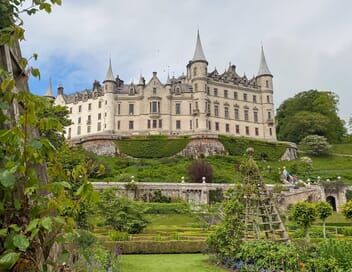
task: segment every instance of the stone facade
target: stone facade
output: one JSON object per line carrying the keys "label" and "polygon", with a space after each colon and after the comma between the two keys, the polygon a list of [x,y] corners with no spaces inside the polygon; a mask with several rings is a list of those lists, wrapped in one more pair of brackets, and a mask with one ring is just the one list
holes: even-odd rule
{"label": "stone facade", "polygon": [[[237,73],[235,65],[229,65],[225,72],[219,73],[215,68],[212,72],[208,72],[208,63],[204,55],[200,39],[198,33],[195,53],[192,59],[187,65],[186,74],[178,77],[168,78],[166,83],[161,83],[155,71],[148,82],[141,76],[138,83],[125,84],[123,80],[113,75],[112,68],[110,63],[106,77],[102,85],[98,81],[94,81],[92,88],[69,95],[65,94],[63,87],[58,87],[58,94],[55,100],[55,104],[68,106],[73,124],[66,128],[66,137],[73,141],[92,135],[102,134],[107,135],[116,135],[120,137],[139,135],[161,134],[170,135],[221,134],[248,137],[270,141],[276,141],[273,98],[273,77],[269,70],[262,49],[259,73],[250,79],[245,75],[241,76]],[[46,92],[51,96],[53,91]]]}

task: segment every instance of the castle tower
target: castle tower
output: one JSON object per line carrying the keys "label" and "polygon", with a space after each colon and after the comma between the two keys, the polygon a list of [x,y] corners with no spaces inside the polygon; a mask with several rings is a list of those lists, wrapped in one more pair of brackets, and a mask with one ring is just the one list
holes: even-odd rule
{"label": "castle tower", "polygon": [[256,77],[256,82],[259,87],[260,85],[261,93],[261,99],[263,106],[262,114],[263,118],[263,123],[264,137],[269,140],[276,140],[276,136],[274,115],[273,92],[273,76],[270,71],[267,64],[264,52],[263,45],[261,48],[261,54],[259,68],[258,73]]}
{"label": "castle tower", "polygon": [[111,60],[110,58],[109,63],[108,70],[104,82],[103,80],[105,102],[103,101],[104,106],[105,110],[104,117],[105,115],[105,123],[100,126],[102,126],[104,131],[109,133],[111,132],[113,133],[115,129],[115,122],[114,118],[115,118],[114,98],[117,86],[117,83],[114,77],[112,69]]}
{"label": "castle tower", "polygon": [[199,32],[198,30],[197,35],[196,46],[193,58],[192,59],[187,66],[187,78],[189,82],[193,87],[194,99],[193,104],[194,122],[194,132],[207,132],[206,106],[206,89],[208,61],[206,59],[203,50],[200,38]]}
{"label": "castle tower", "polygon": [[50,100],[54,100],[55,98],[53,94],[52,86],[52,82],[50,77],[49,79],[49,83],[48,88],[44,96],[45,97],[49,98]]}

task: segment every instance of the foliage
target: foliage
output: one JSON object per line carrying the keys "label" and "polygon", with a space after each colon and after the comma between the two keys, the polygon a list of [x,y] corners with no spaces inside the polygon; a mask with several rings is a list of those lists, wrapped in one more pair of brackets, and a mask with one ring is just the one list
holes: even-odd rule
{"label": "foliage", "polygon": [[351,200],[346,203],[345,204],[342,208],[342,212],[347,219],[352,219],[352,202]]}
{"label": "foliage", "polygon": [[332,214],[333,210],[333,209],[330,204],[324,201],[321,201],[315,204],[315,205],[317,213],[317,217],[323,221],[323,233],[325,239],[326,237],[326,219]]}
{"label": "foliage", "polygon": [[150,136],[146,138],[142,138],[128,139],[118,141],[118,146],[121,153],[137,158],[161,158],[173,156],[185,148],[189,141],[189,139],[185,137],[183,138],[169,138],[161,136],[158,137],[154,136]]}
{"label": "foliage", "polygon": [[161,190],[157,190],[155,191],[154,191],[152,196],[151,196],[149,200],[150,202],[165,203],[169,203],[171,202],[171,198],[163,195],[162,194]]}
{"label": "foliage", "polygon": [[301,140],[300,145],[301,149],[307,153],[308,154],[317,156],[321,155],[325,155],[329,153],[329,148],[330,148],[329,144],[327,140],[324,136],[314,135],[308,135]]}
{"label": "foliage", "polygon": [[279,160],[284,153],[288,145],[281,143],[273,143],[244,138],[242,137],[231,137],[220,135],[219,139],[224,146],[227,151],[232,155],[241,156],[246,152],[247,148],[252,147],[255,151],[255,159],[262,160],[267,160],[271,161],[275,160]]}
{"label": "foliage", "polygon": [[104,218],[105,224],[111,226],[116,230],[131,233],[138,233],[142,231],[146,227],[147,221],[144,219],[143,214],[142,207],[136,203],[127,199],[123,198],[117,196],[115,190],[109,189],[111,190],[104,190],[100,195],[100,200],[98,204],[99,212]]}
{"label": "foliage", "polygon": [[148,214],[186,214],[190,212],[189,206],[185,203],[146,203],[142,205],[145,207],[145,213]]}
{"label": "foliage", "polygon": [[276,117],[278,123],[277,128],[278,133],[277,134],[279,139],[298,143],[306,136],[316,134],[316,135],[325,136],[329,142],[336,143],[341,142],[346,132],[343,121],[338,117],[337,112],[338,98],[336,94],[332,92],[326,91],[308,90],[310,91],[301,92],[283,102],[278,109]]}
{"label": "foliage", "polygon": [[216,255],[220,260],[224,260],[226,258],[230,258],[236,252],[238,252],[240,245],[242,241],[244,228],[243,216],[244,210],[243,202],[241,201],[243,197],[241,188],[237,187],[236,189],[230,189],[227,191],[225,200],[223,204],[223,211],[224,217],[222,222],[218,225],[216,227],[215,231],[209,237],[207,242],[208,246],[208,251]]}
{"label": "foliage", "polygon": [[109,232],[109,239],[113,241],[128,241],[129,239],[129,234],[126,232],[122,232],[113,230]]}
{"label": "foliage", "polygon": [[210,164],[203,160],[194,160],[188,169],[188,174],[192,182],[198,183],[202,183],[203,177],[205,177],[205,182],[210,183],[212,182],[213,176],[213,172],[212,168]]}
{"label": "foliage", "polygon": [[[333,262],[331,263],[336,263],[336,266],[342,270],[338,270],[340,271],[349,271],[352,267],[352,243],[349,241],[329,239],[328,240],[321,242],[317,248],[317,256],[318,256],[322,259],[329,259]],[[332,271],[338,271],[336,270],[329,270]],[[316,270],[319,271],[321,270]]]}
{"label": "foliage", "polygon": [[317,212],[314,204],[307,202],[299,202],[292,206],[291,211],[291,217],[292,219],[296,224],[304,229],[304,233],[306,238],[309,238],[309,229],[315,220],[317,216]]}

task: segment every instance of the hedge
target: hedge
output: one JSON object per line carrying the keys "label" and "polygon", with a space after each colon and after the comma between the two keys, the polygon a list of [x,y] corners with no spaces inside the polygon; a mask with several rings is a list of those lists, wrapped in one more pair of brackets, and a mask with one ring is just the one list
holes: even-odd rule
{"label": "hedge", "polygon": [[288,145],[281,143],[267,142],[249,139],[241,137],[231,137],[220,135],[219,139],[224,146],[227,151],[232,155],[239,156],[245,154],[247,148],[250,147],[254,148],[254,155],[256,159],[262,159],[274,161],[279,160],[284,153]]}
{"label": "hedge", "polygon": [[188,204],[184,203],[144,203],[143,205],[146,209],[145,208],[145,213],[150,214],[185,214],[190,212]]}
{"label": "hedge", "polygon": [[159,136],[159,137],[153,136],[155,137],[138,138],[121,140],[117,142],[120,152],[127,155],[137,158],[160,158],[173,156],[183,150],[189,142],[189,138],[174,138],[170,139],[166,137]]}
{"label": "hedge", "polygon": [[199,253],[204,251],[205,247],[205,241],[185,241],[182,240],[178,241],[122,241],[114,242],[110,241],[104,242],[104,245],[111,249],[115,249],[117,247],[121,249],[122,254],[147,254],[186,253]]}

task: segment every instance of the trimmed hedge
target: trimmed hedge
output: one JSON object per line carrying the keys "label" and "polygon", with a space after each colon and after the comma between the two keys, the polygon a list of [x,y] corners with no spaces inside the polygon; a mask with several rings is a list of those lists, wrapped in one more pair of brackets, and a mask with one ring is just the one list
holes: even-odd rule
{"label": "trimmed hedge", "polygon": [[185,203],[144,203],[143,206],[146,207],[145,212],[147,214],[184,214],[189,213],[189,206]]}
{"label": "trimmed hedge", "polygon": [[173,156],[183,150],[189,142],[189,138],[174,138],[170,139],[166,137],[162,136],[148,136],[150,137],[121,140],[117,142],[120,152],[133,157],[138,158],[161,158]]}
{"label": "trimmed hedge", "polygon": [[229,155],[240,156],[245,154],[247,148],[250,147],[254,148],[254,157],[261,160],[263,159],[272,161],[279,160],[284,153],[288,145],[281,143],[277,143],[267,142],[249,139],[241,137],[231,137],[220,135],[219,139],[224,146],[226,150],[231,154]]}
{"label": "trimmed hedge", "polygon": [[205,250],[205,241],[185,241],[179,240],[181,241],[134,241],[108,242],[104,242],[104,245],[112,249],[117,247],[121,249],[122,254],[147,254],[186,253],[199,253]]}

